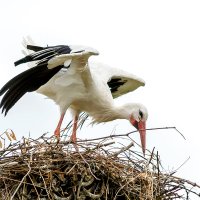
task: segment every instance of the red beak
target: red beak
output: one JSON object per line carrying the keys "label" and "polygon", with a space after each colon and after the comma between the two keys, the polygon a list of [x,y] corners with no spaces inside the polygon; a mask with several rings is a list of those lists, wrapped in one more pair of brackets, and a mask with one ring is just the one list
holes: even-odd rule
{"label": "red beak", "polygon": [[138,121],[140,122],[136,121],[131,115],[130,121],[133,126],[139,131],[140,135],[142,150],[144,155],[145,155],[146,145],[146,122],[144,121]]}

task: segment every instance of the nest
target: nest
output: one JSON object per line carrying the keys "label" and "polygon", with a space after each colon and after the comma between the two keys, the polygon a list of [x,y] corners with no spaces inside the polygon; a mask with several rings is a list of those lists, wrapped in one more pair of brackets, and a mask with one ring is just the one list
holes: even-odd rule
{"label": "nest", "polygon": [[114,200],[140,200],[183,199],[190,199],[190,194],[198,195],[196,189],[200,189],[198,185],[187,180],[174,176],[174,172],[168,173],[163,173],[158,153],[150,152],[144,157],[139,153],[135,151],[134,142],[130,137],[130,133],[124,135],[127,145],[123,145],[116,142],[118,138],[122,139],[122,135],[118,135],[95,139],[78,141],[76,145],[71,144],[70,141],[64,141],[56,142],[54,138],[50,138],[44,135],[37,139],[25,138],[21,141],[12,144],[0,151],[0,199],[7,200],[34,200],[38,199],[45,200],[49,199],[66,200],[87,200],[91,199]]}

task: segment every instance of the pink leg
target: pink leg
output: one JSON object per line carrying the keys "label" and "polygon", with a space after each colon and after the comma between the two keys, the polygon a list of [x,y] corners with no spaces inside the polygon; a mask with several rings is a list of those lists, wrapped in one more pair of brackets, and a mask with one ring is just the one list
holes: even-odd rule
{"label": "pink leg", "polygon": [[78,120],[78,115],[75,115],[73,127],[71,138],[71,141],[74,143],[76,143],[77,140],[76,135],[77,126]]}
{"label": "pink leg", "polygon": [[55,132],[54,130],[54,135],[58,138],[60,138],[60,129],[62,124],[63,118],[64,120],[65,113],[62,113],[60,117],[60,119],[57,126]]}

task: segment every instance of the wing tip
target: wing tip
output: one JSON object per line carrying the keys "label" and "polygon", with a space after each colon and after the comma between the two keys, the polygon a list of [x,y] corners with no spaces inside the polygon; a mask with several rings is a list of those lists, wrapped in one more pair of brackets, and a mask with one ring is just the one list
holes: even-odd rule
{"label": "wing tip", "polygon": [[26,63],[32,61],[32,59],[30,55],[29,55],[27,56],[26,56],[23,58],[14,62],[14,65],[17,66],[21,64]]}
{"label": "wing tip", "polygon": [[14,62],[14,66],[18,66],[18,65],[22,64],[21,59],[19,60]]}
{"label": "wing tip", "polygon": [[145,81],[142,81],[141,84],[141,86],[145,86],[146,85]]}

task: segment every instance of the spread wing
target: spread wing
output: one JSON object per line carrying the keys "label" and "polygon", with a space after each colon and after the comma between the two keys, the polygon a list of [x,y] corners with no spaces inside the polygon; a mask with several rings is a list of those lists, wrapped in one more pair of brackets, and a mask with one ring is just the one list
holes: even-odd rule
{"label": "spread wing", "polygon": [[113,75],[107,83],[111,91],[113,98],[116,98],[120,96],[135,90],[136,89],[141,86],[143,86],[146,84],[142,80],[136,77],[132,77],[122,76],[124,75],[117,76],[115,75],[114,77]]}
{"label": "spread wing", "polygon": [[76,58],[87,56],[87,58],[92,55],[98,55],[97,51],[87,47],[77,46],[58,45],[56,46],[41,47],[32,45],[27,45],[27,49],[34,51],[34,52],[15,62],[15,66],[25,63],[30,62],[35,62],[35,66],[21,73],[13,78],[9,81],[2,87],[0,91],[0,95],[4,95],[2,99],[0,104],[0,108],[2,108],[2,112],[5,112],[5,115],[20,98],[27,92],[31,92],[36,90],[40,87],[46,83],[58,72],[63,68],[69,68],[72,61]]}
{"label": "spread wing", "polygon": [[146,85],[145,84],[144,80],[128,72],[124,71],[120,69],[114,68],[107,66],[106,66],[102,68],[102,70],[104,74],[104,82],[106,82],[112,94],[113,98],[116,98],[120,96],[135,90],[139,87],[142,86]]}

